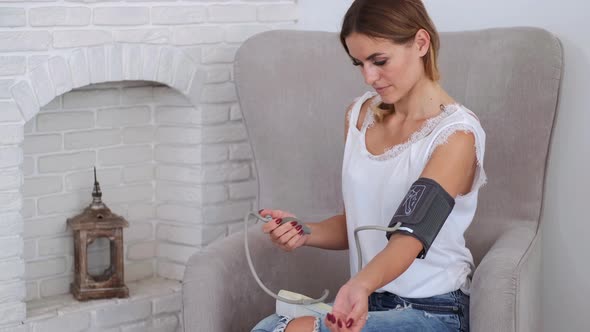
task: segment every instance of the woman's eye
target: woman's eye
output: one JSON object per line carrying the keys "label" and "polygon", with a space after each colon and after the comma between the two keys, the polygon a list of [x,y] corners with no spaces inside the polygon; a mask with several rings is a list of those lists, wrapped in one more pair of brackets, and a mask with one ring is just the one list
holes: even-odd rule
{"label": "woman's eye", "polygon": [[362,62],[355,60],[352,61],[353,66],[362,66]]}
{"label": "woman's eye", "polygon": [[383,60],[381,61],[376,61],[375,60],[374,65],[378,66],[382,66],[386,64],[387,62],[387,60]]}

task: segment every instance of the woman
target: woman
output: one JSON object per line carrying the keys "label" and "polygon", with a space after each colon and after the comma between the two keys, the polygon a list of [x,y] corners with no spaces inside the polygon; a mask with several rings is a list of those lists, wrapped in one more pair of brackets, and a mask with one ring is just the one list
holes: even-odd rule
{"label": "woman", "polygon": [[[296,318],[272,316],[259,323],[252,331],[468,331],[469,289],[473,260],[470,252],[465,246],[464,233],[474,217],[479,189],[486,181],[483,165],[485,134],[474,114],[449,96],[439,84],[437,61],[439,38],[436,30],[420,0],[355,0],[344,17],[340,39],[353,64],[359,67],[366,82],[376,92],[367,92],[353,103],[347,112],[345,130],[346,136],[342,178],[342,185],[345,213],[317,223],[305,224],[312,230],[310,235],[303,234],[300,225],[280,224],[280,218],[293,215],[280,210],[262,209],[261,215],[271,215],[277,222],[264,224],[263,230],[278,247],[290,252],[303,245],[329,249],[350,249],[352,278],[341,287],[335,299],[332,312],[323,318],[307,317]],[[440,215],[432,212],[435,205],[415,204],[427,190],[436,191],[449,202],[447,213],[440,217],[438,229],[428,242],[413,225],[432,225],[433,220],[415,220],[387,236],[381,232],[374,231],[361,233],[359,240],[366,266],[358,267],[354,231],[358,226],[375,225],[388,226],[400,219],[400,211],[412,214],[415,209],[420,209],[423,216]]]}

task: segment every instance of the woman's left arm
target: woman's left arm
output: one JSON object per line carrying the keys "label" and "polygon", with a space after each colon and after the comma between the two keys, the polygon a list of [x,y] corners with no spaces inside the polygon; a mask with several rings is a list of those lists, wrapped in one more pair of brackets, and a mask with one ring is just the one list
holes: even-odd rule
{"label": "woman's left arm", "polygon": [[[377,255],[355,276],[340,290],[334,305],[334,315],[342,320],[342,326],[351,325],[350,328],[341,331],[360,331],[364,322],[363,318],[367,312],[366,299],[371,293],[389,283],[406,271],[422,250],[423,246],[419,240],[412,236],[401,233],[393,233],[386,247]],[[437,147],[432,154],[420,177],[429,178],[440,184],[452,197],[470,192],[476,168],[475,138],[473,133],[460,131],[451,135],[446,143]]]}

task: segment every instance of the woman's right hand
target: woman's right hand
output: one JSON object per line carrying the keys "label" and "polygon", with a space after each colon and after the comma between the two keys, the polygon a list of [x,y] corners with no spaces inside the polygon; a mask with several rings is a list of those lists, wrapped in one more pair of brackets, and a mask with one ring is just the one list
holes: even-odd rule
{"label": "woman's right hand", "polygon": [[295,215],[285,211],[266,209],[262,209],[258,213],[264,217],[271,215],[272,220],[264,224],[262,228],[264,233],[268,234],[272,242],[277,246],[285,251],[289,252],[304,245],[309,238],[309,235],[303,233],[302,226],[294,222],[286,223],[281,225],[282,218],[289,217],[295,217]]}

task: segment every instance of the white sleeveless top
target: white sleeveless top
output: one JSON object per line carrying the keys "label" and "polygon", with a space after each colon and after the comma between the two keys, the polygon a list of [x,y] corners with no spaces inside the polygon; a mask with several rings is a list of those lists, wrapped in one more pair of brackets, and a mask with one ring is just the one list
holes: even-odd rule
{"label": "white sleeveless top", "polygon": [[[360,226],[373,225],[387,226],[413,182],[419,178],[432,153],[437,146],[444,143],[453,132],[466,131],[474,134],[476,143],[477,168],[471,192],[455,198],[455,205],[424,259],[416,259],[403,274],[377,291],[387,291],[403,297],[420,298],[435,296],[459,289],[469,294],[470,276],[474,266],[472,255],[465,245],[464,233],[472,221],[476,209],[479,188],[485,183],[486,177],[483,165],[485,146],[485,133],[475,115],[464,106],[456,104],[447,106],[439,115],[426,121],[422,128],[415,132],[407,142],[395,146],[380,155],[372,155],[365,146],[365,132],[374,120],[372,112],[368,109],[360,132],[357,128],[357,122],[362,104],[376,94],[372,92],[367,92],[355,102],[349,114],[349,127],[344,153],[342,175],[342,188],[347,224],[351,271],[353,276],[358,272],[354,229]],[[361,231],[359,235],[363,258],[365,264],[383,250],[387,243],[386,234],[380,231]]]}

